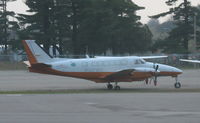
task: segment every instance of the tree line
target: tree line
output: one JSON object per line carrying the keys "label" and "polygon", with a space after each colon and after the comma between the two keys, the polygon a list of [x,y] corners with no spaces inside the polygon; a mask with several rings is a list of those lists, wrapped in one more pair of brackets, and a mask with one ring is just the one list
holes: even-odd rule
{"label": "tree line", "polygon": [[[157,18],[165,16],[171,14],[173,18],[173,24],[175,25],[174,28],[171,29],[167,37],[163,39],[159,39],[159,41],[154,44],[154,49],[159,47],[159,48],[163,49],[163,52],[172,53],[189,53],[189,47],[188,49],[189,43],[189,42],[195,38],[194,32],[195,28],[194,30],[195,25],[197,26],[196,28],[199,26],[200,26],[200,5],[196,7],[192,6],[190,1],[188,0],[168,0],[165,2],[170,8],[170,10],[166,12],[158,14],[159,15],[152,16],[152,18]],[[196,30],[197,36],[196,34],[197,42],[197,46],[200,46],[200,30],[196,29]],[[200,47],[196,47],[197,49],[200,48]],[[195,17],[197,21],[195,22]]]}
{"label": "tree line", "polygon": [[[136,53],[140,53],[152,50],[153,46],[157,48],[162,48],[164,52],[176,52],[177,48],[181,52],[188,52],[188,42],[192,37],[192,31],[193,13],[199,11],[198,7],[192,7],[189,0],[185,0],[178,6],[174,7],[172,5],[177,2],[183,0],[166,0],[166,4],[172,7],[169,11],[158,15],[152,16],[152,18],[158,18],[170,14],[174,14],[174,23],[176,26],[170,32],[168,37],[157,43],[153,44],[152,38],[153,36],[148,26],[141,23],[140,20],[140,16],[136,14],[137,11],[145,8],[138,6],[131,0],[25,0],[25,4],[29,7],[28,14],[17,14],[7,11],[5,7],[7,2],[10,2],[14,0],[0,0],[0,45],[4,45],[6,51],[8,46],[11,46],[13,50],[22,48],[20,40],[27,39],[32,39],[37,40],[38,43],[43,45],[44,49],[48,52],[50,47],[53,46],[53,52],[55,55],[56,49],[62,54],[71,54],[78,55],[87,53],[90,54],[100,54],[104,53],[108,50],[112,51],[113,54]],[[9,35],[8,30],[13,30],[17,32],[18,36],[18,40],[8,40]],[[18,21],[9,21],[9,16],[15,17]],[[197,24],[200,25],[198,20]],[[197,17],[199,17],[198,13]]]}
{"label": "tree line", "polygon": [[[150,49],[151,43],[151,33],[147,26],[140,23],[140,16],[135,15],[137,11],[145,8],[140,7],[135,4],[130,0],[41,0],[26,0],[25,3],[29,8],[28,12],[31,14],[19,14],[16,16],[20,28],[18,32],[20,39],[34,39],[38,41],[38,43],[43,44],[44,48],[48,53],[49,46],[53,46],[53,51],[55,54],[55,49],[59,50],[61,54],[68,52],[76,55],[79,54],[85,54],[87,50],[88,54],[96,54],[103,53],[109,49],[115,54],[140,52],[144,52]],[[18,44],[12,47],[18,48]]]}

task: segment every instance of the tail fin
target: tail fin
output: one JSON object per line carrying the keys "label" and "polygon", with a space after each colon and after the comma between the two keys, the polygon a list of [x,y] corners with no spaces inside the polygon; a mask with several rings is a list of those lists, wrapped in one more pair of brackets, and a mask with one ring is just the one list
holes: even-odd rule
{"label": "tail fin", "polygon": [[52,57],[45,52],[38,44],[36,44],[35,40],[24,40],[22,41],[25,48],[25,50],[27,54],[30,64],[34,64],[41,63],[50,62],[52,59]]}

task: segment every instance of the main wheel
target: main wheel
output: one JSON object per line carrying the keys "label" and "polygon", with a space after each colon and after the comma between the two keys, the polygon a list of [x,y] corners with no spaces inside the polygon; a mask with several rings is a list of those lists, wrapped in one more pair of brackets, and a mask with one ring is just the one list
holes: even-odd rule
{"label": "main wheel", "polygon": [[181,84],[182,83],[178,82],[174,84],[174,87],[177,88],[181,88]]}
{"label": "main wheel", "polygon": [[120,90],[120,86],[115,86],[115,90]]}
{"label": "main wheel", "polygon": [[107,84],[107,86],[108,90],[112,90],[113,89],[113,85],[111,84]]}

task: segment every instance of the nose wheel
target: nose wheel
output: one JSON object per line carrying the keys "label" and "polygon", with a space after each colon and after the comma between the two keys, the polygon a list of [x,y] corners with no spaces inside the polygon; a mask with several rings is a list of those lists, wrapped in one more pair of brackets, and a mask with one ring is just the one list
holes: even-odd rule
{"label": "nose wheel", "polygon": [[181,84],[182,83],[178,82],[174,84],[174,87],[177,88],[181,88]]}
{"label": "nose wheel", "polygon": [[181,88],[181,84],[178,80],[178,77],[174,78],[176,79],[176,84],[175,82],[174,87],[178,89],[179,88]]}

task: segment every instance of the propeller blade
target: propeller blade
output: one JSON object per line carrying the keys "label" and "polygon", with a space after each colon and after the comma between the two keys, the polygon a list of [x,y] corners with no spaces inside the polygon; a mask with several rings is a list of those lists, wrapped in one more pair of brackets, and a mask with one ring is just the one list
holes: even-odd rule
{"label": "propeller blade", "polygon": [[158,74],[156,73],[158,73],[159,65],[156,65],[155,62],[153,68],[155,69],[154,76],[154,85],[157,86],[157,78]]}
{"label": "propeller blade", "polygon": [[159,65],[156,65],[156,69],[155,67],[156,73],[158,71]]}
{"label": "propeller blade", "polygon": [[157,76],[155,76],[154,81],[154,85],[157,86]]}
{"label": "propeller blade", "polygon": [[148,77],[145,81],[146,85],[150,84],[149,83],[149,81]]}

